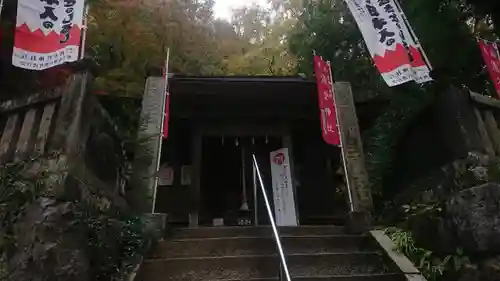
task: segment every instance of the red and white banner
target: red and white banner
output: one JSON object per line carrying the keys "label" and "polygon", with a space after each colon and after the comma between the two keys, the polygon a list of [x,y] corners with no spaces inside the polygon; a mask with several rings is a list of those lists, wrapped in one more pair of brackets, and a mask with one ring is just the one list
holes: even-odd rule
{"label": "red and white banner", "polygon": [[18,0],[17,18],[12,63],[13,65],[21,68],[33,70],[42,70],[68,62],[73,62],[78,60],[80,56],[80,46],[82,34],[84,7],[84,0]]}
{"label": "red and white banner", "polygon": [[283,148],[276,151],[270,152],[271,168],[275,216],[276,224],[279,226],[298,226],[297,215],[295,205],[295,200],[293,182],[291,172],[289,154],[288,148]]}
{"label": "red and white banner", "polygon": [[488,68],[490,76],[493,82],[498,95],[500,96],[500,59],[498,47],[498,44],[492,42],[488,42],[484,40],[480,40],[479,45],[482,52],[483,57]]}
{"label": "red and white banner", "polygon": [[365,42],[372,57],[383,78],[389,86],[396,86],[410,81],[414,81],[420,83],[431,81],[430,72],[431,67],[419,42],[407,20],[397,0],[346,0],[347,4],[357,23],[364,38]]}
{"label": "red and white banner", "polygon": [[338,127],[338,123],[334,98],[333,87],[333,80],[332,78],[330,64],[318,56],[314,56],[314,66],[317,83],[321,124],[323,137],[326,142],[331,145],[340,145],[340,136]]}

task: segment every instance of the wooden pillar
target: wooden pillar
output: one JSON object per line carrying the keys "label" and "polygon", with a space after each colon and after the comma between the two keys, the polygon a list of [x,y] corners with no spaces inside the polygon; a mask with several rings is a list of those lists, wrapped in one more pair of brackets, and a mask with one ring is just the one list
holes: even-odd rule
{"label": "wooden pillar", "polygon": [[64,87],[60,104],[57,115],[54,131],[54,137],[49,150],[53,150],[62,151],[70,155],[75,155],[79,154],[84,146],[81,125],[88,125],[82,122],[82,115],[84,111],[89,109],[85,105],[86,96],[87,92],[86,88],[88,79],[88,74],[86,73],[73,74]]}
{"label": "wooden pillar", "polygon": [[15,152],[15,162],[20,161],[28,158],[29,151],[31,142],[32,142],[32,138],[36,120],[37,110],[36,108],[29,109],[24,118],[21,129]]}
{"label": "wooden pillar", "polygon": [[199,214],[201,207],[201,181],[202,159],[202,135],[200,130],[196,129],[193,133],[192,150],[192,179],[190,189],[190,196],[191,200],[190,204],[189,223],[189,227],[193,228],[197,228],[199,225]]}
{"label": "wooden pillar", "polygon": [[37,155],[42,155],[45,153],[49,135],[50,133],[50,127],[53,122],[56,105],[56,103],[49,103],[44,107],[41,119],[39,130],[37,134],[36,142],[35,144],[35,148]]}
{"label": "wooden pillar", "polygon": [[0,162],[7,162],[10,160],[9,157],[9,153],[12,149],[13,140],[16,133],[16,128],[20,127],[19,126],[19,118],[20,120],[19,114],[15,113],[8,117],[3,133],[1,134],[0,145]]}

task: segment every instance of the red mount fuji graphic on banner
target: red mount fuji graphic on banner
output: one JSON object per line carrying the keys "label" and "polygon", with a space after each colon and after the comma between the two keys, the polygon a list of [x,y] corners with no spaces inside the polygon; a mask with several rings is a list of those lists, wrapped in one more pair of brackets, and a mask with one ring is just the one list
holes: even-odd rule
{"label": "red mount fuji graphic on banner", "polygon": [[[408,53],[403,44],[400,43],[396,45],[395,50],[386,50],[384,56],[374,55],[373,59],[376,65],[380,72],[385,73],[390,72],[406,64],[410,65],[410,59]],[[410,52],[413,58],[413,62],[411,64],[412,67],[418,67],[426,65],[424,60],[419,50],[413,46],[410,46]]]}
{"label": "red mount fuji graphic on banner", "polygon": [[59,42],[64,39],[64,35],[58,34],[54,31],[51,32],[46,35],[39,28],[33,31],[32,32],[26,24],[22,24],[21,26],[16,27],[15,36],[14,46],[25,51],[33,52],[38,53],[50,53],[55,52],[67,46],[79,46],[81,37],[81,28],[75,25],[70,29],[70,39],[65,43]]}

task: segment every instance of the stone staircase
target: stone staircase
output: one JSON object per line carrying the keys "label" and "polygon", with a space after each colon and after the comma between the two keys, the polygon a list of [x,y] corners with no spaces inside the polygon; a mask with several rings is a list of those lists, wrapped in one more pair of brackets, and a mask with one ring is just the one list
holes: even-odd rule
{"label": "stone staircase", "polygon": [[[271,228],[267,227],[225,227],[220,228],[176,229],[168,239],[158,243],[142,265],[136,281],[199,280],[244,280],[267,281],[278,280],[280,264]],[[343,227],[327,226],[312,226],[314,227],[280,228],[280,234],[293,280],[314,281],[400,281],[407,280],[390,259],[385,257],[382,250],[371,235],[346,235]]]}

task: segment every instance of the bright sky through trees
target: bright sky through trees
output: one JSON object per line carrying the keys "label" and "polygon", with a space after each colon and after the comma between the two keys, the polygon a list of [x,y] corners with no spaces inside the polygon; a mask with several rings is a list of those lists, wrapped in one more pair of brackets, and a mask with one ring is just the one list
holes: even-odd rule
{"label": "bright sky through trees", "polygon": [[221,18],[226,20],[230,20],[231,18],[231,9],[240,7],[246,5],[251,5],[252,3],[256,3],[260,5],[266,5],[268,1],[264,0],[216,0],[215,2],[214,11],[215,15],[217,18]]}

